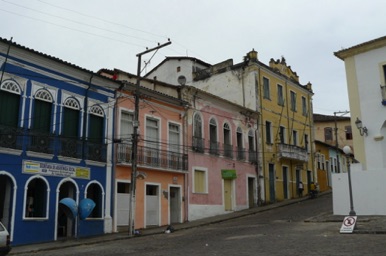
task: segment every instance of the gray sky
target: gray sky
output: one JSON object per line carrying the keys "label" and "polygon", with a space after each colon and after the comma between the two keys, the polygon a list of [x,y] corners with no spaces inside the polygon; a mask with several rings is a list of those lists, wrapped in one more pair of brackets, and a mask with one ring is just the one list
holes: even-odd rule
{"label": "gray sky", "polygon": [[[136,54],[171,39],[172,44],[159,50],[144,71],[149,71],[167,56],[186,56],[195,57],[212,64],[232,58],[235,63],[241,62],[244,55],[254,48],[258,52],[260,61],[268,65],[270,58],[278,59],[284,56],[288,64],[299,75],[301,84],[312,83],[314,94],[314,113],[328,114],[349,109],[344,64],[332,53],[385,35],[386,16],[385,11],[386,4],[384,0],[274,0],[241,0],[237,1],[217,0],[136,0],[0,0],[0,37],[7,39],[13,38],[14,42],[96,72],[101,68],[117,68],[136,74],[137,62]],[[152,53],[143,56],[144,60],[151,59]]]}

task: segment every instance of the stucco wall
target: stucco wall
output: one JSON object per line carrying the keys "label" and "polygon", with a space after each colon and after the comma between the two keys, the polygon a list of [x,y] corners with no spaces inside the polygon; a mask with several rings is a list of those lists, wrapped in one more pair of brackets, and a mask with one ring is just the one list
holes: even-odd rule
{"label": "stucco wall", "polygon": [[[354,209],[357,215],[386,215],[386,200],[385,196],[386,192],[386,188],[384,185],[384,181],[386,178],[386,172],[381,170],[363,171],[359,170],[361,166],[353,166],[351,173]],[[339,174],[332,174],[333,190],[333,213],[336,215],[348,215],[350,210],[350,203],[348,183],[348,173],[341,173]]]}

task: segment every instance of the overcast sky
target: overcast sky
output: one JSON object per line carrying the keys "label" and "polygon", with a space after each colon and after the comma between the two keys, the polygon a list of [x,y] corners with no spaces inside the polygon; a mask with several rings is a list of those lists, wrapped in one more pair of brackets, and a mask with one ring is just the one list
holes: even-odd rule
{"label": "overcast sky", "polygon": [[[137,59],[136,54],[171,39],[172,44],[158,51],[142,74],[149,71],[167,56],[186,56],[195,57],[210,64],[214,64],[232,58],[235,64],[241,62],[246,53],[253,49],[258,52],[259,60],[268,65],[270,58],[279,59],[284,56],[288,65],[299,75],[301,84],[312,83],[314,94],[314,113],[332,115],[337,111],[349,110],[344,63],[333,55],[333,52],[384,36],[386,20],[385,10],[386,4],[384,0],[274,0],[241,0],[237,1],[217,0],[103,0],[0,0],[0,37],[7,39],[13,37],[13,41],[24,46],[61,59],[95,72],[102,68],[112,69],[117,68],[135,74],[137,70]],[[152,53],[142,56],[145,61],[152,57]]]}

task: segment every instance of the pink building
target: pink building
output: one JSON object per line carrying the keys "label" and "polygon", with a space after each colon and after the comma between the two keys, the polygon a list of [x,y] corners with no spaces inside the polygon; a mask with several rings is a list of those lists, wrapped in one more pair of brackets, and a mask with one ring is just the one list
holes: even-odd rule
{"label": "pink building", "polygon": [[187,128],[186,132],[189,161],[188,191],[189,201],[188,215],[189,221],[249,208],[257,205],[258,195],[257,183],[258,177],[256,146],[257,113],[200,90],[193,87],[185,86],[182,94],[186,96],[185,100],[189,99],[190,107],[186,116]]}

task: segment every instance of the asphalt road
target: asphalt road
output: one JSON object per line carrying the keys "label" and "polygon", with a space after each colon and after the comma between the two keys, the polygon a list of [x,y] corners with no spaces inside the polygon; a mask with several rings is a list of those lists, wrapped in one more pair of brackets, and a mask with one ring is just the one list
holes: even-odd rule
{"label": "asphalt road", "polygon": [[161,234],[89,245],[85,245],[53,251],[44,251],[39,255],[83,255],[91,255],[95,256],[104,255],[139,255],[143,256],[156,255],[256,255],[345,255],[386,255],[386,248],[385,243],[386,235],[374,234],[339,234],[341,223],[337,222],[304,222],[309,218],[332,210],[331,194],[316,199],[303,201],[295,204],[244,217],[202,227],[184,230],[178,230],[170,234]]}

